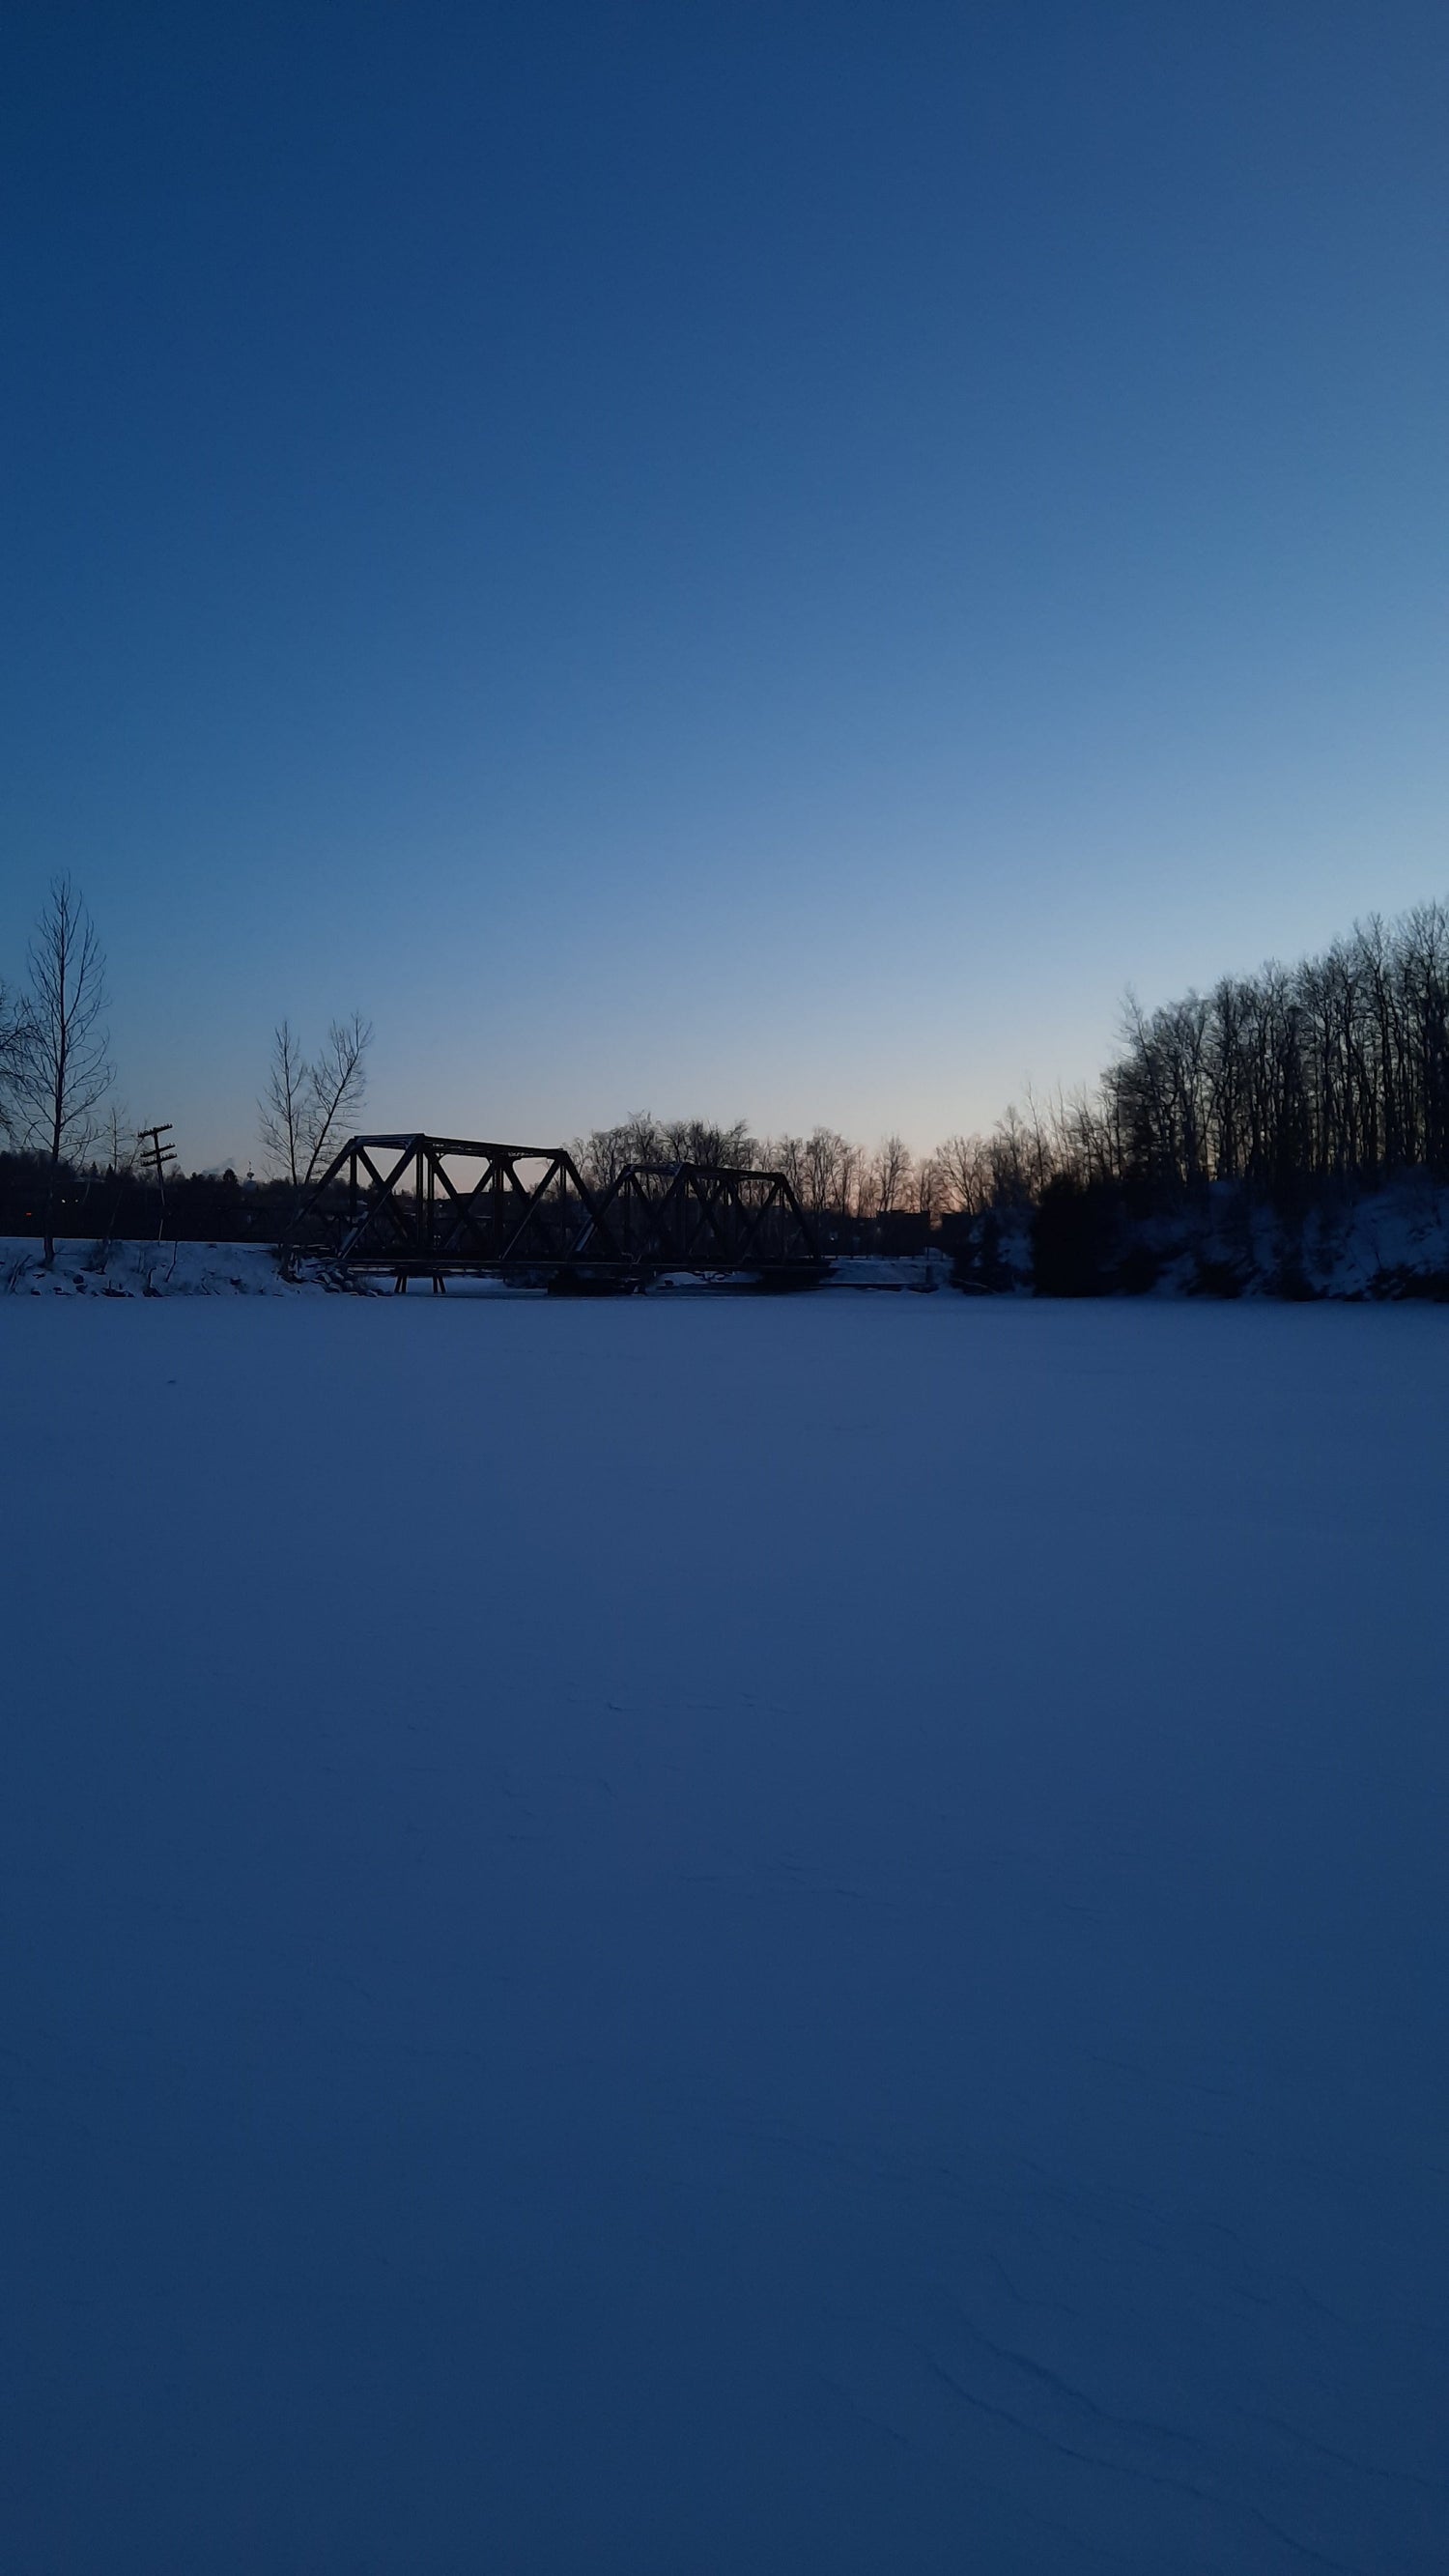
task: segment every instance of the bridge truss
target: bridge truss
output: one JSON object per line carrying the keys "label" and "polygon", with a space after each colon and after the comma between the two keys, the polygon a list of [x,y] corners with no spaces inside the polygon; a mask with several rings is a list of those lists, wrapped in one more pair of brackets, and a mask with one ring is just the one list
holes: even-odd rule
{"label": "bridge truss", "polygon": [[693,1164],[628,1166],[606,1185],[588,1183],[567,1151],[415,1134],[353,1136],[338,1152],[298,1212],[284,1245],[288,1269],[315,1259],[340,1278],[390,1272],[399,1288],[416,1275],[440,1285],[453,1275],[532,1275],[559,1287],[626,1287],[673,1272],[753,1278],[775,1285],[810,1284],[827,1267],[809,1220],[783,1174]]}

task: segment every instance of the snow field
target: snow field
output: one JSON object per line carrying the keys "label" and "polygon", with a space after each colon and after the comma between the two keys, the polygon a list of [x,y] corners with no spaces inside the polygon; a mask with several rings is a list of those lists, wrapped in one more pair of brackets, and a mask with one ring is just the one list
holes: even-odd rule
{"label": "snow field", "polygon": [[19,2576],[154,2576],[156,2570],[663,2576],[984,2570],[992,2576],[1275,2576],[1314,2567],[1403,2576],[1449,2565],[1449,2153],[1444,1318],[1434,1310],[1033,1304],[887,1296],[854,1299],[8,1301],[0,1310],[9,1618],[0,1760],[4,2563]]}

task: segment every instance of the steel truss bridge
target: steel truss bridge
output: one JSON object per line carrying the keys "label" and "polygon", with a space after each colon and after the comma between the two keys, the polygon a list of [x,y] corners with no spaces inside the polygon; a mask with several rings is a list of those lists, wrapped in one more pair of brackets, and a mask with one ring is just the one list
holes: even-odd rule
{"label": "steel truss bridge", "polygon": [[417,1134],[352,1136],[338,1152],[298,1211],[282,1249],[291,1276],[305,1260],[321,1263],[338,1279],[390,1273],[399,1290],[413,1277],[428,1277],[440,1291],[449,1276],[498,1275],[536,1278],[558,1289],[625,1288],[677,1271],[784,1286],[814,1284],[829,1266],[789,1180],[777,1173],[693,1164],[628,1166],[606,1185],[587,1182],[568,1152]]}

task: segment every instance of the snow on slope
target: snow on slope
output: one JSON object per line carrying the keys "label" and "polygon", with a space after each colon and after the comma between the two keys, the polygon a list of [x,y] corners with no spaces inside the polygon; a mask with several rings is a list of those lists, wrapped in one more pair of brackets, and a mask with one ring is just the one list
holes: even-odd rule
{"label": "snow on slope", "polygon": [[[295,1285],[283,1278],[273,1249],[255,1244],[115,1242],[107,1247],[103,1266],[93,1240],[58,1241],[56,1263],[46,1268],[39,1238],[0,1238],[0,1293],[46,1299],[256,1295],[325,1294],[319,1263]],[[824,1285],[830,1288],[933,1291],[951,1287],[950,1262],[934,1251],[906,1258],[848,1257],[836,1262]],[[736,1285],[728,1273],[712,1278],[685,1272],[651,1280],[647,1294],[709,1294]],[[514,1280],[458,1277],[447,1282],[449,1297],[534,1295],[541,1290]],[[391,1280],[383,1273],[349,1283],[351,1293],[391,1293]],[[432,1294],[429,1280],[411,1281],[412,1294]]]}
{"label": "snow on slope", "polygon": [[1207,1263],[1233,1278],[1245,1295],[1281,1295],[1285,1272],[1296,1294],[1330,1298],[1397,1298],[1449,1280],[1449,1191],[1426,1175],[1411,1175],[1371,1193],[1312,1205],[1295,1224],[1284,1220],[1265,1202],[1248,1204],[1228,1186],[1212,1191],[1207,1216],[1145,1223],[1138,1232],[1143,1243],[1156,1241],[1166,1258],[1156,1294],[1195,1293]]}
{"label": "snow on slope", "polygon": [[116,1300],[141,1296],[291,1295],[297,1293],[281,1277],[274,1251],[260,1244],[120,1241],[108,1245],[102,1266],[94,1240],[57,1241],[55,1262],[48,1270],[43,1263],[43,1245],[37,1238],[0,1238],[0,1292],[46,1299],[81,1297]]}
{"label": "snow on slope", "polygon": [[10,1603],[0,1775],[4,2564],[18,2576],[275,2570],[335,2576],[991,2571],[991,2576],[1412,2576],[1449,2565],[1447,2072],[1444,1322],[1432,1309],[1030,1304],[892,1296],[814,1300],[0,1304]]}

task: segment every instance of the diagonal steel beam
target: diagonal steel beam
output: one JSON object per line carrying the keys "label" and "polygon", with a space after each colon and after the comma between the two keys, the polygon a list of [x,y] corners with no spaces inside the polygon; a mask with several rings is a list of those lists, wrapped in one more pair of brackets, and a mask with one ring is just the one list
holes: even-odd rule
{"label": "diagonal steel beam", "polygon": [[378,1217],[385,1214],[401,1236],[404,1245],[414,1246],[417,1238],[417,1227],[411,1233],[396,1200],[397,1185],[415,1158],[416,1146],[412,1141],[400,1154],[391,1174],[384,1180],[365,1148],[359,1145],[359,1155],[376,1185],[379,1195],[368,1201],[361,1214],[342,1239],[335,1257],[339,1267],[349,1262]]}

